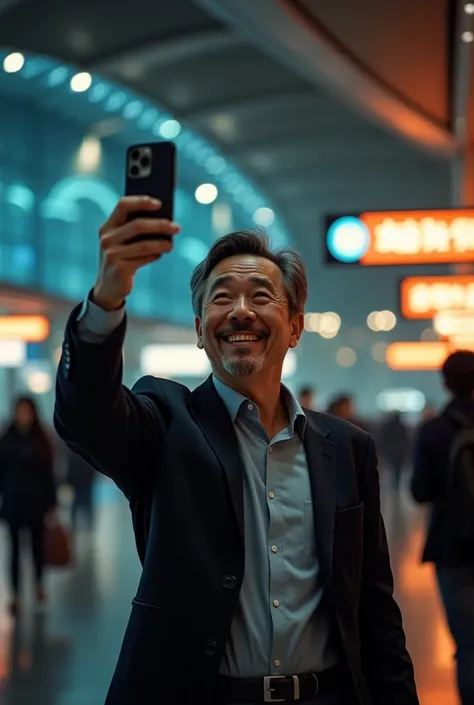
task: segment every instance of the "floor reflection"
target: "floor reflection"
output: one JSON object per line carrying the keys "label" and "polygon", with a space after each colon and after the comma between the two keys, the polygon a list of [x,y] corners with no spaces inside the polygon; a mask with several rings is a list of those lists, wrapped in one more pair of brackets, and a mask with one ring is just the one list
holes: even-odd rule
{"label": "floor reflection", "polygon": [[[6,612],[5,570],[0,571],[0,700],[3,705],[101,705],[114,667],[139,574],[127,505],[107,481],[98,486],[99,509],[95,534],[81,533],[78,539],[76,566],[72,571],[56,571],[48,577],[48,586],[51,598],[49,614],[35,615],[28,592],[23,617],[14,623]],[[411,503],[406,492],[394,495],[382,474],[382,505],[391,547],[398,597],[403,612],[409,648],[414,660],[422,705],[458,705],[454,685],[453,662],[453,645],[446,629],[434,581],[432,567],[418,564],[424,533],[424,514]],[[0,529],[0,563],[6,564],[4,532]]]}
{"label": "floor reflection", "polygon": [[454,666],[454,646],[446,626],[443,613],[436,586],[433,566],[420,563],[425,534],[426,512],[413,505],[405,486],[400,493],[392,491],[382,474],[382,508],[389,538],[396,586],[396,595],[402,610],[409,651],[414,661],[421,705],[459,705],[455,687]]}

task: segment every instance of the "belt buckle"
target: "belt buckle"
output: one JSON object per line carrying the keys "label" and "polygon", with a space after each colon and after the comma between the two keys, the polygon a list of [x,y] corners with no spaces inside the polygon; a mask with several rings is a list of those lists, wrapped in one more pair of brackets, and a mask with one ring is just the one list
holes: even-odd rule
{"label": "belt buckle", "polygon": [[[282,675],[276,675],[274,676],[268,676],[264,677],[264,702],[287,702],[287,699],[281,699],[273,698],[272,694],[275,690],[271,687],[272,683],[271,684],[272,680],[286,678]],[[296,701],[300,699],[299,680],[298,676],[292,675],[294,691],[293,696],[293,700]]]}

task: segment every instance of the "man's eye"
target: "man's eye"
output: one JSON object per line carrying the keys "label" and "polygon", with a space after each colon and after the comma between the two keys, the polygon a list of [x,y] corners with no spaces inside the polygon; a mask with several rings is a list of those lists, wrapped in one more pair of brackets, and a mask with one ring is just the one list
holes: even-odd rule
{"label": "man's eye", "polygon": [[254,297],[262,297],[269,298],[269,296],[268,292],[263,291],[259,291],[254,294]]}
{"label": "man's eye", "polygon": [[214,300],[216,300],[220,298],[228,298],[229,296],[228,294],[223,292],[220,292],[216,294],[215,295],[213,299]]}

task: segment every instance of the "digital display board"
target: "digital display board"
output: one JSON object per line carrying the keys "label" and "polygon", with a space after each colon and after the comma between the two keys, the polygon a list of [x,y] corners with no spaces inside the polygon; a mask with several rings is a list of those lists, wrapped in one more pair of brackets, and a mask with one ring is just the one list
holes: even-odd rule
{"label": "digital display board", "polygon": [[458,310],[474,309],[474,275],[452,275],[450,276],[421,276],[404,278],[400,285],[400,310],[403,317],[407,319],[430,319],[440,312],[448,310]]}
{"label": "digital display board", "polygon": [[326,235],[325,240],[326,262],[330,264],[356,264],[364,266],[383,266],[470,263],[474,262],[474,209],[454,209],[450,210],[428,210],[365,212],[353,215],[331,216],[326,219]]}

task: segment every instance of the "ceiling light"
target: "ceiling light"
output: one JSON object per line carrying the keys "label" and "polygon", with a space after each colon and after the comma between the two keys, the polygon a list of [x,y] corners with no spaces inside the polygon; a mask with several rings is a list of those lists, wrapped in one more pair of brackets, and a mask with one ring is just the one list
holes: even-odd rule
{"label": "ceiling light", "polygon": [[348,347],[343,347],[338,350],[336,356],[336,360],[338,364],[342,367],[348,368],[353,367],[357,360],[357,354],[352,348]]}
{"label": "ceiling light", "polygon": [[304,317],[304,327],[306,331],[311,332],[319,332],[321,318],[321,314],[319,313],[307,312]]}
{"label": "ceiling light", "polygon": [[267,207],[261,207],[256,210],[253,217],[255,224],[263,227],[267,227],[271,226],[275,219],[275,215],[272,209]]}
{"label": "ceiling light", "polygon": [[473,15],[474,13],[474,3],[469,2],[471,3],[466,3],[464,7],[465,12],[469,15]]}
{"label": "ceiling light", "polygon": [[4,71],[8,73],[14,73],[19,71],[23,68],[25,61],[23,54],[16,52],[10,54],[4,59],[3,66]]}
{"label": "ceiling light", "polygon": [[87,91],[90,87],[92,83],[92,78],[90,74],[86,72],[81,72],[76,74],[71,78],[70,85],[71,90],[75,92],[83,92]]}
{"label": "ceiling light", "polygon": [[95,135],[89,135],[84,137],[83,141],[76,156],[76,170],[82,173],[95,173],[100,167],[102,156],[102,147],[100,139]]}
{"label": "ceiling light", "polygon": [[198,186],[195,192],[195,197],[198,202],[202,204],[207,205],[213,203],[216,199],[218,195],[218,191],[217,187],[213,184],[209,183],[205,183]]}
{"label": "ceiling light", "polygon": [[177,137],[181,131],[181,125],[177,120],[171,119],[162,123],[159,130],[161,136],[165,139],[171,140]]}
{"label": "ceiling light", "polygon": [[466,43],[470,43],[474,41],[474,33],[471,31],[466,31],[462,33],[461,37],[462,41]]}

